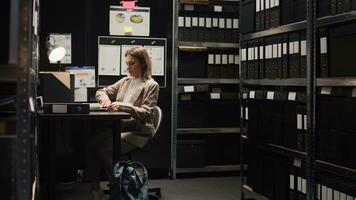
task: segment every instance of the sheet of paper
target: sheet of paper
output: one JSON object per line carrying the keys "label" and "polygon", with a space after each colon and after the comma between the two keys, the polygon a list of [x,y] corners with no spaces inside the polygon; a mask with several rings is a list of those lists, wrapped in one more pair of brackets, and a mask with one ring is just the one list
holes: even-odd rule
{"label": "sheet of paper", "polygon": [[98,75],[108,75],[112,76],[119,75],[120,67],[120,57],[121,53],[120,46],[114,45],[99,45],[98,54]]}
{"label": "sheet of paper", "polygon": [[165,56],[165,48],[162,46],[149,46],[147,45],[143,47],[147,50],[147,51],[151,59],[152,65],[152,75],[159,76],[164,76]]}
{"label": "sheet of paper", "polygon": [[75,78],[75,88],[85,87],[86,88],[92,88],[96,86],[95,83],[95,67],[91,67],[87,66],[89,67],[78,68],[80,67],[68,67],[67,66],[66,71],[72,74],[74,74]]}
{"label": "sheet of paper", "polygon": [[87,100],[87,88],[83,87],[79,87],[81,88],[76,88],[74,91],[74,101],[77,102],[86,102]]}

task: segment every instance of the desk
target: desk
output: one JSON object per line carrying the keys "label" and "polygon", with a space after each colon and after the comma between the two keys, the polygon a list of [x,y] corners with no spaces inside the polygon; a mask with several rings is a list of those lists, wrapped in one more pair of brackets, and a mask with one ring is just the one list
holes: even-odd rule
{"label": "desk", "polygon": [[[121,132],[121,119],[130,119],[130,114],[123,112],[91,112],[88,114],[45,114],[42,112],[38,112],[39,126],[40,133],[44,134],[51,133],[50,122],[56,122],[78,120],[100,121],[100,120],[111,121],[113,126],[112,130],[113,130],[113,163],[118,160],[121,152],[120,151],[121,146],[119,140],[122,137],[117,137]],[[43,199],[48,199],[52,200],[55,199],[55,156],[49,156],[49,160],[46,162],[48,165],[48,177],[45,177],[48,181],[47,189],[48,193]],[[54,137],[49,137],[49,154],[55,153],[55,148]],[[114,149],[117,149],[116,152]]]}

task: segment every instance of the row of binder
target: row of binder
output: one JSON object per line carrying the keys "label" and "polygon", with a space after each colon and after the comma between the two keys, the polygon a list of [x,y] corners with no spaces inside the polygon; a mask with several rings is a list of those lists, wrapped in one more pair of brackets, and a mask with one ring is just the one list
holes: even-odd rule
{"label": "row of binder", "polygon": [[316,199],[321,200],[356,200],[356,185],[354,180],[352,180],[332,174],[325,172],[318,172],[316,178],[316,183],[317,181],[316,190]]}
{"label": "row of binder", "polygon": [[258,90],[249,92],[249,98],[244,107],[243,119],[248,121],[248,136],[249,140],[262,143],[270,143],[282,146],[303,152],[306,152],[307,132],[307,120],[305,100],[305,93],[297,92],[291,92],[271,91]]}
{"label": "row of binder", "polygon": [[[293,32],[280,35],[248,41],[241,43],[241,76],[246,79],[261,79],[266,78],[270,79],[283,78],[302,78],[306,77],[307,61],[306,63],[307,47],[305,30],[301,32]],[[328,46],[327,33],[324,29],[320,29],[319,33],[318,51],[320,56],[318,61],[320,72],[320,76],[324,77],[328,76]]]}
{"label": "row of binder", "polygon": [[305,200],[306,198],[307,188],[306,171],[305,162],[299,159],[291,159],[290,165],[289,180],[289,200]]}
{"label": "row of binder", "polygon": [[207,17],[195,15],[188,16],[178,16],[178,41],[191,41],[212,42],[235,43],[239,42],[239,18],[228,18],[224,16],[219,17],[215,17],[209,16]]}
{"label": "row of binder", "polygon": [[255,0],[255,19],[255,30],[258,31],[268,29],[271,27],[275,27],[280,25],[280,1],[278,0]]}
{"label": "row of binder", "polygon": [[[179,52],[179,56],[178,65],[179,65],[178,72],[178,77],[181,78],[239,78],[239,56],[235,50],[229,51],[224,50],[218,51],[219,50],[212,52]],[[194,59],[191,58],[194,57]]]}
{"label": "row of binder", "polygon": [[356,10],[356,0],[329,0],[330,12],[331,15],[333,15],[348,12],[352,10]]}
{"label": "row of binder", "polygon": [[238,99],[238,92],[230,89],[226,90],[226,88],[225,88],[210,86],[206,84],[200,84],[198,85],[182,85],[178,86],[178,91],[177,91],[180,96],[179,100],[184,101],[195,101],[214,100],[229,100]]}
{"label": "row of binder", "polygon": [[238,78],[239,76],[239,55],[227,54],[208,54],[208,58],[207,75],[208,78]]}

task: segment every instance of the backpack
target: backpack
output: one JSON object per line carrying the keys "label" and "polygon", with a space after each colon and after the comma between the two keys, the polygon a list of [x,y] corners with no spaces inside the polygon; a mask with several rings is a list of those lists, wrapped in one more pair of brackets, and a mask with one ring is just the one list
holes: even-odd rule
{"label": "backpack", "polygon": [[113,178],[111,182],[110,191],[110,200],[149,200],[148,185],[148,174],[146,169],[142,163],[131,161],[120,161],[115,164],[113,172]]}

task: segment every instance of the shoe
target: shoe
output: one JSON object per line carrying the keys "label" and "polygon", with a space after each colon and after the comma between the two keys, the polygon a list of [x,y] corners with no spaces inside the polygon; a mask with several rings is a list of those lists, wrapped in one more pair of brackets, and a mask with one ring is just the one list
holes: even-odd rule
{"label": "shoe", "polygon": [[103,190],[92,190],[91,193],[91,200],[103,200],[104,194]]}

